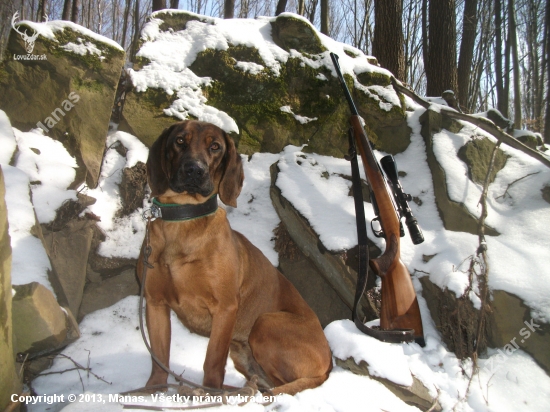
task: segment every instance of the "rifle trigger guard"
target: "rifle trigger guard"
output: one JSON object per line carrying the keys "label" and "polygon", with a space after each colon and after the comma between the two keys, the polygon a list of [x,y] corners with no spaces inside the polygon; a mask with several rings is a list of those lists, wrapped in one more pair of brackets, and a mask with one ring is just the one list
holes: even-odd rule
{"label": "rifle trigger guard", "polygon": [[375,229],[373,224],[374,222],[378,222],[380,223],[379,217],[377,215],[375,218],[371,220],[371,228],[375,237],[380,238],[384,237],[384,233],[383,229],[377,230]]}

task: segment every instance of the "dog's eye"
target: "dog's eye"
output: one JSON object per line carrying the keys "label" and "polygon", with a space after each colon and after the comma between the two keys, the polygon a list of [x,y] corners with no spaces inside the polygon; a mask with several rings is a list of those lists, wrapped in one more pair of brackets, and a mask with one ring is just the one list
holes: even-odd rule
{"label": "dog's eye", "polygon": [[210,149],[212,151],[219,151],[221,148],[220,144],[216,142],[215,142],[211,144]]}
{"label": "dog's eye", "polygon": [[183,145],[185,142],[185,141],[183,137],[179,137],[176,139],[176,143],[179,145]]}

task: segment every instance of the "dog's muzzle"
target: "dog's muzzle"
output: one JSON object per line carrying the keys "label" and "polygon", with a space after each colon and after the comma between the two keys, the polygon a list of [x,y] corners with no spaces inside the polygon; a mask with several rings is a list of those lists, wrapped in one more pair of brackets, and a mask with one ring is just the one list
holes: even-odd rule
{"label": "dog's muzzle", "polygon": [[213,183],[211,182],[210,175],[208,168],[203,162],[195,160],[186,160],[188,161],[183,161],[176,174],[170,182],[171,189],[178,193],[187,192],[190,194],[195,194],[197,193],[203,196],[208,196],[213,190]]}

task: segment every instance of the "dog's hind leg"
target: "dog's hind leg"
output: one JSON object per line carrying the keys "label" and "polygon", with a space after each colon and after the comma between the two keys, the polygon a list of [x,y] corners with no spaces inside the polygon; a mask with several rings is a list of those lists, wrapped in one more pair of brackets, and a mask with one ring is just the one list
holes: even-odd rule
{"label": "dog's hind leg", "polygon": [[249,336],[249,343],[254,357],[276,387],[271,392],[275,394],[283,393],[294,394],[303,390],[316,387],[324,382],[332,369],[332,358],[330,350],[322,329],[316,317],[311,315],[314,313],[310,310],[300,314],[284,312],[265,313],[258,318]]}
{"label": "dog's hind leg", "polygon": [[245,376],[248,381],[255,375],[259,378],[257,384],[260,391],[264,391],[273,387],[273,383],[269,379],[261,367],[254,358],[248,342],[241,342],[233,340],[230,346],[230,356],[234,363],[236,369]]}

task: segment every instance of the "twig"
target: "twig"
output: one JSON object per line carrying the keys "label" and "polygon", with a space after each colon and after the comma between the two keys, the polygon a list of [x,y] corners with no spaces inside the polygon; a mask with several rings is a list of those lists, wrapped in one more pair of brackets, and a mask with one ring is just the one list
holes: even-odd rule
{"label": "twig", "polygon": [[515,180],[509,184],[508,185],[504,193],[501,195],[495,198],[496,199],[498,199],[505,196],[512,185],[532,175],[534,175],[540,173],[538,171],[536,172],[530,173],[522,177]]}
{"label": "twig", "polygon": [[[47,372],[38,374],[37,376],[42,376],[54,374],[61,374],[66,372],[75,370],[78,372],[80,380],[82,385],[83,391],[85,390],[84,385],[82,378],[80,374],[80,370],[86,371],[88,374],[92,374],[95,378],[104,382],[112,386],[112,383],[107,381],[93,372],[92,373],[91,367],[84,367],[70,357],[62,353],[58,355],[71,361],[75,366],[74,368],[70,368],[60,371]],[[88,362],[89,365],[89,359]]]}

